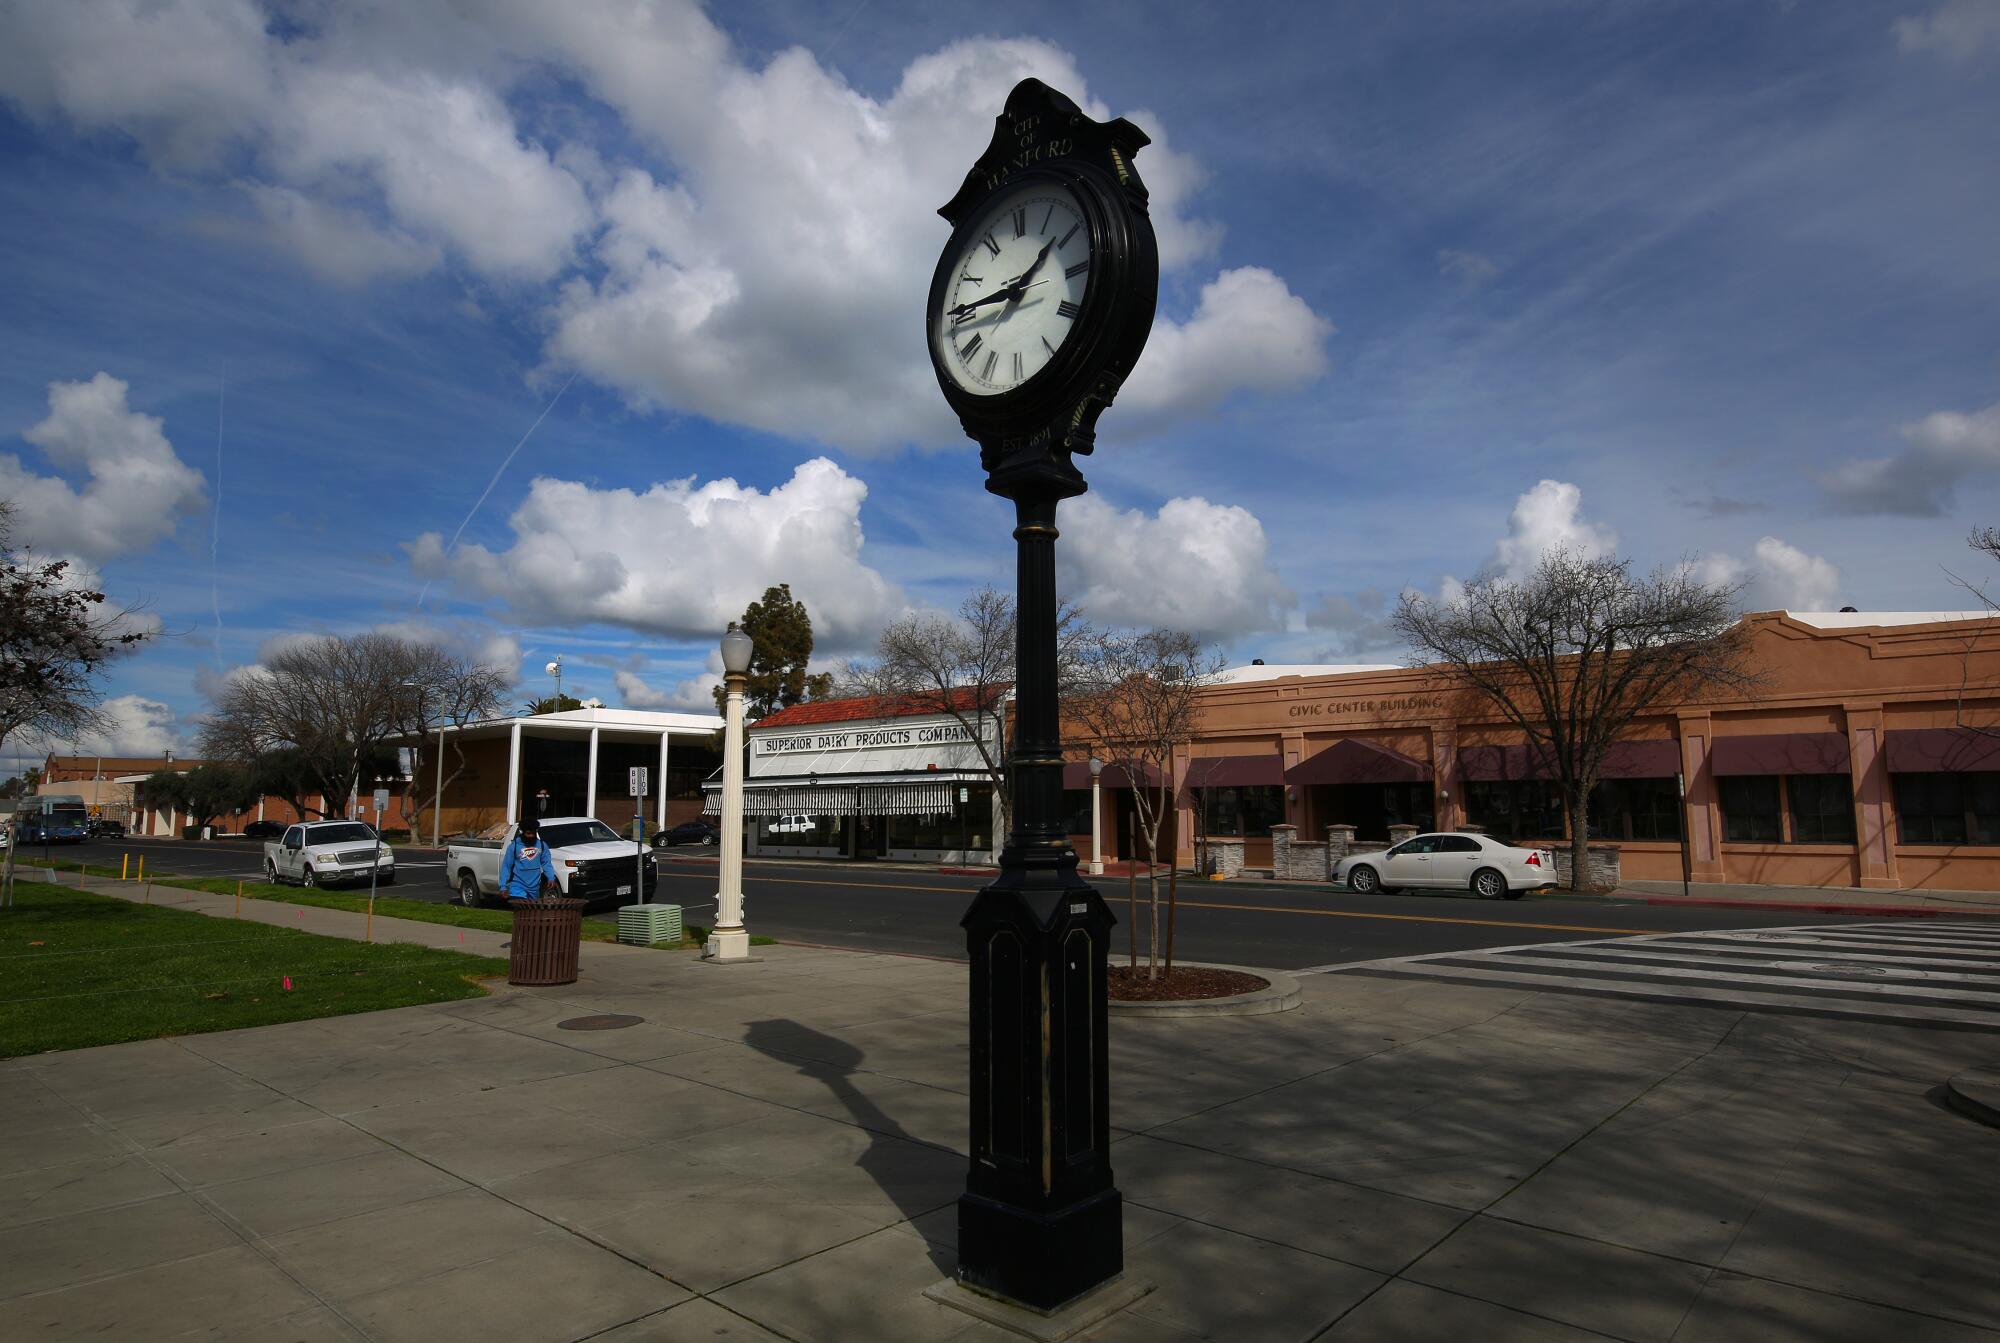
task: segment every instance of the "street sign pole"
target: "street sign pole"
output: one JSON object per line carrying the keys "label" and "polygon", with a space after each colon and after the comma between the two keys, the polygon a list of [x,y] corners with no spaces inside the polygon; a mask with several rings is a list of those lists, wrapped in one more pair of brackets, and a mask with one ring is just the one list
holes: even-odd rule
{"label": "street sign pole", "polygon": [[1689,896],[1691,860],[1690,862],[1688,811],[1686,797],[1685,774],[1677,771],[1676,780],[1680,816],[1681,852],[1681,860],[1684,898]]}
{"label": "street sign pole", "polygon": [[376,838],[371,867],[369,900],[366,933],[366,940],[372,944],[372,924],[373,910],[376,897],[382,844],[380,836],[383,816],[387,808],[389,797],[387,789],[377,788],[373,793]]}
{"label": "street sign pole", "polygon": [[645,848],[644,800],[648,795],[648,768],[643,766],[628,768],[629,790],[635,804],[635,814],[638,846],[635,852],[635,904],[647,903],[643,879]]}

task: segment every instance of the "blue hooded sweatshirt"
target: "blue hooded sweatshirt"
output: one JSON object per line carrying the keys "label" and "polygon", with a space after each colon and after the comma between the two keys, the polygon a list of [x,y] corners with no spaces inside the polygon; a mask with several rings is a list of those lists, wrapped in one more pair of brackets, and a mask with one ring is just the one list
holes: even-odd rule
{"label": "blue hooded sweatshirt", "polygon": [[546,840],[538,835],[531,846],[525,845],[518,829],[506,846],[500,867],[499,882],[501,893],[505,898],[532,900],[540,898],[544,880],[556,881],[555,866]]}

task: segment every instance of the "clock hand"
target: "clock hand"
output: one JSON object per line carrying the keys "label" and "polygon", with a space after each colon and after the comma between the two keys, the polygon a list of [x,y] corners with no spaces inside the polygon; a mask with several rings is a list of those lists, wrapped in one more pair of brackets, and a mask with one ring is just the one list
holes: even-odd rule
{"label": "clock hand", "polygon": [[1046,280],[1036,280],[1024,284],[1015,282],[988,296],[962,304],[946,311],[947,317],[956,318],[968,314],[980,307],[1017,298],[1027,289],[1046,282]]}
{"label": "clock hand", "polygon": [[1002,286],[998,291],[979,300],[960,305],[946,314],[955,317],[990,303],[1011,300],[1018,297],[1029,285],[1029,279],[1046,259],[1049,253],[1055,247],[1056,239],[1049,239],[1029,267]]}

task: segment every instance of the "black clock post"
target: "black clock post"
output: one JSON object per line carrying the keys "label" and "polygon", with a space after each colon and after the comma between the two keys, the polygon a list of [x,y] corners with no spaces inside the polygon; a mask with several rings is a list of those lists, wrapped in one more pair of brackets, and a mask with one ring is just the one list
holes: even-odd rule
{"label": "black clock post", "polygon": [[[941,214],[956,227],[932,284],[929,343],[943,392],[980,448],[988,491],[1014,502],[1018,553],[1016,725],[1009,761],[1013,815],[997,878],[977,895],[963,918],[970,958],[971,1152],[967,1184],[958,1206],[960,1284],[1044,1313],[1052,1312],[1118,1275],[1123,1269],[1121,1207],[1109,1157],[1106,965],[1113,915],[1078,871],[1078,857],[1066,838],[1057,667],[1056,515],[1059,502],[1088,489],[1072,458],[1092,451],[1096,423],[1142,351],[1154,317],[1158,262],[1145,193],[1131,160],[1149,137],[1125,120],[1097,123],[1061,94],[1030,78],[1012,90],[990,145]],[[1076,201],[1088,233],[1087,279],[1081,302],[1063,305],[1075,322],[1043,367],[1012,389],[981,395],[950,374],[945,361],[964,357],[953,324],[973,310],[998,341],[1018,304],[1032,302],[1029,268],[985,304],[947,305],[964,256],[989,233],[988,207],[1037,185]]]}

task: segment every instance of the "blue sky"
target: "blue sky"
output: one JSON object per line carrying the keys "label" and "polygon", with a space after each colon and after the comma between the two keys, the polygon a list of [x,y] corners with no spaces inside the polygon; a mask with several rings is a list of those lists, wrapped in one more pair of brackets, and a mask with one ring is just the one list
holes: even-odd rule
{"label": "blue sky", "polygon": [[1194,627],[1245,661],[1393,659],[1382,621],[1395,593],[1520,564],[1558,541],[1741,581],[1751,607],[1960,608],[1968,529],[2000,520],[2000,172],[2000,5],[1991,0],[1818,3],[1019,4],[996,10],[887,0],[653,6],[125,2],[0,5],[1,490],[17,501],[19,539],[80,561],[160,624],[161,637],[111,678],[115,749],[183,745],[212,685],[288,634],[394,627],[497,658],[544,694],[543,662],[563,653],[569,686],[630,707],[704,706],[720,626],[768,583],[790,581],[814,613],[826,655],[861,653],[884,620],[1011,577],[1008,520],[937,394],[920,339],[922,294],[947,228],[937,219],[1014,80],[1031,73],[1154,134],[1138,165],[1152,187],[1166,266],[1155,338],[1086,466],[1093,493],[1065,508],[1064,581],[1099,620]]}

